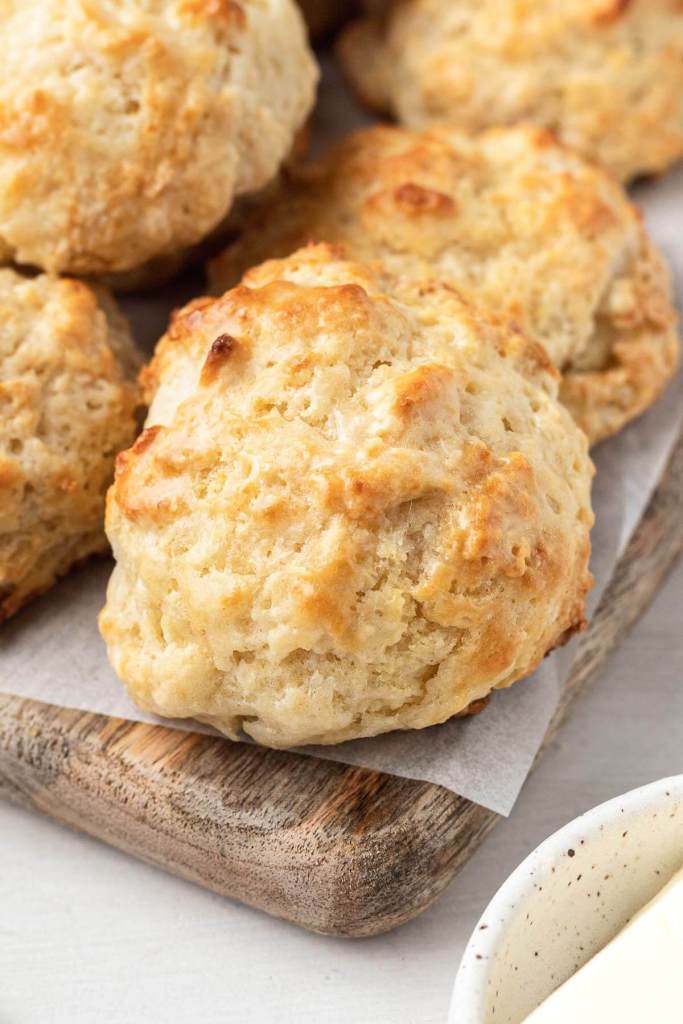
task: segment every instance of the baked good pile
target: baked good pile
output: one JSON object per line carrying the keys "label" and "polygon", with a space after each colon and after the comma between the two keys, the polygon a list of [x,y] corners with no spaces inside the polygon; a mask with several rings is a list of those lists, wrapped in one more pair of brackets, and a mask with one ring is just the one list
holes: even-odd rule
{"label": "baked good pile", "polygon": [[[492,692],[529,675],[547,653],[582,628],[590,585],[591,445],[618,432],[656,400],[677,367],[679,345],[669,272],[620,179],[662,169],[683,153],[683,11],[673,2],[510,4],[501,18],[489,2],[372,4],[342,31],[337,52],[360,95],[401,122],[361,129],[315,160],[304,151],[318,71],[295,0],[134,0],[61,4],[32,2],[0,13],[0,33],[12,39],[0,87],[0,426],[0,617],[9,617],[82,558],[111,546],[116,563],[99,623],[112,665],[139,707],[165,717],[191,717],[275,748],[334,742],[431,725],[482,709]],[[174,316],[146,367],[110,291],[149,287],[209,252],[206,281]],[[329,30],[353,5],[307,5],[310,28]]]}

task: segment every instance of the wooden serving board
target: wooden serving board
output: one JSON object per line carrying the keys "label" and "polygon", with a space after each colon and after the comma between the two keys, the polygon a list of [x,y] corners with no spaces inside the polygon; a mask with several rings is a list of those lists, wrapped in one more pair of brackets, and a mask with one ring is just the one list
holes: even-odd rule
{"label": "wooden serving board", "polygon": [[[497,821],[497,815],[434,784],[416,782],[342,764],[230,742],[223,739],[69,710],[0,694],[0,793],[184,878],[320,933],[345,936],[366,936],[386,931],[414,917],[433,902]],[[586,633],[581,637],[575,667],[541,749],[548,745],[573,700],[654,595],[664,575],[683,548],[683,437]]]}

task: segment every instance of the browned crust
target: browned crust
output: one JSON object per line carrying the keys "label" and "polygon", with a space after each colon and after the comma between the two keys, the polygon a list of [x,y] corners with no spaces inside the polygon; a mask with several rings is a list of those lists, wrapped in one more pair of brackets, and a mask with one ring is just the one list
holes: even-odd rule
{"label": "browned crust", "polygon": [[631,302],[607,315],[608,322],[616,337],[610,349],[607,363],[598,369],[583,371],[569,367],[563,375],[560,394],[563,402],[594,444],[617,432],[652,405],[659,397],[678,367],[680,359],[680,343],[678,335],[678,318],[671,302],[671,286],[669,272],[662,259],[649,242],[643,232],[642,256],[636,268]]}
{"label": "browned crust", "polygon": [[617,21],[626,14],[628,8],[631,6],[632,0],[604,0],[604,4],[602,8],[595,11],[593,19],[596,24],[601,24],[610,25]]}
{"label": "browned crust", "polygon": [[202,369],[200,377],[200,383],[204,385],[212,383],[217,375],[228,360],[235,349],[238,343],[236,339],[227,333],[223,333],[218,336],[211,345]]}
{"label": "browned crust", "polygon": [[[556,358],[563,375],[562,397],[593,443],[619,430],[656,400],[678,364],[678,340],[669,279],[663,261],[650,243],[641,217],[615,182],[556,142],[547,130],[528,128],[502,129],[471,135],[436,129],[423,132],[378,125],[348,137],[320,161],[293,168],[263,202],[254,205],[239,226],[237,240],[209,265],[209,279],[215,289],[234,282],[247,266],[269,256],[283,256],[310,240],[344,244],[350,256],[387,263],[407,281],[418,276],[424,291],[431,275],[436,288],[462,288],[467,298],[481,303],[498,318],[518,321],[527,334],[535,335],[532,311],[539,300],[535,279],[529,274],[515,291],[503,267],[499,294],[480,292],[478,270],[467,284],[451,268],[470,253],[483,278],[506,242],[517,242],[515,205],[533,204],[536,223],[533,252],[515,252],[511,258],[524,267],[525,258],[548,252],[546,272],[554,290],[564,283],[564,299],[572,304],[568,321],[580,361],[571,350]],[[525,137],[530,171],[512,195],[501,182],[504,210],[510,209],[511,227],[505,237],[479,243],[479,229],[460,197],[459,178],[484,174],[489,159],[483,148],[515,136]],[[554,152],[567,168],[550,172]],[[607,333],[611,343],[601,355],[601,338]],[[482,244],[492,245],[490,258],[478,248]],[[593,321],[593,336],[587,333],[588,313]],[[600,309],[601,289],[608,309]],[[550,359],[539,345],[539,359]],[[591,245],[595,248],[597,266],[591,259]],[[529,342],[524,342],[525,358],[529,358]]]}

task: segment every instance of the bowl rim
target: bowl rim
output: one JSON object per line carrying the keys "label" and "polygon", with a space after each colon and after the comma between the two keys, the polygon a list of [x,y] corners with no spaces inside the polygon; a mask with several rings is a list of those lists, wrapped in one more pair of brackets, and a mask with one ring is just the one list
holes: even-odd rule
{"label": "bowl rim", "polygon": [[[535,848],[504,881],[484,910],[477,922],[463,954],[454,983],[449,1012],[448,1024],[482,1024],[491,959],[521,901],[533,890],[534,879],[542,867],[555,864],[574,845],[599,833],[602,827],[614,821],[622,814],[632,814],[655,807],[660,800],[668,800],[673,795],[683,798],[683,773],[657,780],[610,799],[586,811],[557,830]],[[487,926],[485,931],[479,929],[484,920]]]}

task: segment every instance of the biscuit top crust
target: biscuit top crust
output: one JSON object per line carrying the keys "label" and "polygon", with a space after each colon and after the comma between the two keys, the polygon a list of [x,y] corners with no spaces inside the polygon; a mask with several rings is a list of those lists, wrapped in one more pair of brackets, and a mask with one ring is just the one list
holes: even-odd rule
{"label": "biscuit top crust", "polygon": [[9,0],[1,6],[0,37],[5,64],[0,91],[0,248],[7,258],[53,271],[93,274],[127,270],[195,244],[225,217],[235,196],[261,187],[274,175],[312,105],[317,75],[299,12],[292,0],[25,0]]}
{"label": "biscuit top crust", "polygon": [[238,237],[209,267],[214,292],[234,283],[246,268],[267,256],[283,256],[309,240],[342,243],[357,259],[381,261],[401,282],[427,278],[448,283],[496,316],[509,318],[545,346],[552,361],[565,374],[567,401],[593,441],[615,430],[652,400],[676,365],[678,349],[669,278],[662,261],[649,242],[640,213],[614,179],[559,144],[544,130],[521,126],[470,134],[442,127],[415,133],[407,129],[379,126],[356,133],[335,146],[320,162],[292,168],[262,199],[251,204],[237,225]]}
{"label": "biscuit top crust", "polygon": [[146,430],[133,448],[119,457],[106,523],[118,562],[101,622],[115,668],[142,706],[205,718],[234,735],[241,725],[257,739],[276,745],[340,739],[443,720],[531,669],[555,642],[582,623],[589,547],[591,466],[584,437],[557,400],[557,374],[541,347],[475,313],[453,290],[429,281],[396,295],[393,275],[344,259],[342,250],[319,245],[254,269],[239,286],[216,300],[199,300],[178,314],[142,378],[151,406]]}
{"label": "biscuit top crust", "polygon": [[600,163],[621,179],[662,170],[683,154],[683,4],[676,0],[473,0],[402,0],[380,16],[361,19],[348,28],[340,43],[340,53],[350,78],[366,102],[414,128],[444,121],[474,130],[528,120],[554,131],[567,144]]}

